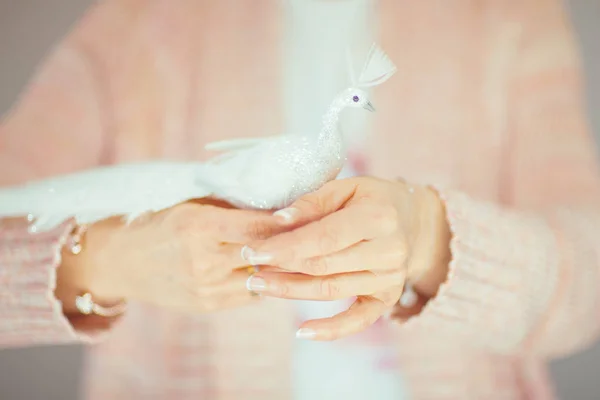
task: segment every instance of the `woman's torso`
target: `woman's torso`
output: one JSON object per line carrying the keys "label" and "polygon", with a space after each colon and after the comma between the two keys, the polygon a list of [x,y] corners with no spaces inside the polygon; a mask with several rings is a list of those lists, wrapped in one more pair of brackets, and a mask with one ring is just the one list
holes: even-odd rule
{"label": "woman's torso", "polygon": [[[294,99],[294,85],[284,85],[283,65],[286,8],[277,0],[254,2],[187,2],[175,7],[168,1],[100,5],[86,20],[78,39],[105,81],[101,88],[109,128],[105,162],[112,163],[157,157],[195,159],[205,159],[204,144],[215,139],[244,136],[266,136],[283,132],[287,124],[303,125],[290,116],[290,97]],[[396,76],[376,90],[377,113],[366,124],[369,133],[362,147],[366,171],[375,175],[463,189],[483,199],[502,200],[504,193],[500,170],[507,153],[507,86],[518,29],[509,23],[515,7],[501,1],[469,2],[414,2],[387,0],[380,2],[374,18],[379,28],[378,40],[399,67]],[[107,342],[96,349],[90,361],[89,388],[94,398],[145,398],[278,399],[291,398],[295,315],[289,303],[270,299],[259,306],[205,316],[177,316],[144,307],[134,307]],[[533,362],[478,353],[461,343],[439,337],[433,332],[389,332],[385,335],[396,345],[397,356],[394,368],[417,398],[526,398],[532,382],[546,382],[541,368]]]}

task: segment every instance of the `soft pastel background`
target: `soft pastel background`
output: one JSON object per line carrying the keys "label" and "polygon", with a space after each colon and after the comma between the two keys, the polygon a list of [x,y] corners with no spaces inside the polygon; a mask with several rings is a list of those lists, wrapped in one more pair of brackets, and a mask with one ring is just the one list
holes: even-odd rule
{"label": "soft pastel background", "polygon": [[[0,0],[0,113],[6,111],[51,46],[61,37],[93,1],[89,0]],[[76,400],[83,355],[81,349],[75,346],[64,346],[16,350],[0,350],[0,400]],[[588,76],[588,92],[590,115],[598,140],[600,137],[600,0],[570,0],[572,15],[581,39]],[[552,370],[561,400],[585,400],[600,399],[600,344],[594,349],[554,363]]]}

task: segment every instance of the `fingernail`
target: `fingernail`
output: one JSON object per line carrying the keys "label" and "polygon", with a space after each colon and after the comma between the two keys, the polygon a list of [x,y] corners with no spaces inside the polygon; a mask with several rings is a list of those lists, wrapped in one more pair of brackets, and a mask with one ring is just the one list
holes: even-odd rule
{"label": "fingernail", "polygon": [[317,332],[311,329],[305,328],[300,328],[296,333],[296,338],[301,339],[309,339],[307,340],[314,339],[316,336]]}
{"label": "fingernail", "polygon": [[269,254],[265,253],[256,253],[250,256],[249,255],[248,261],[253,265],[261,265],[268,264],[273,258],[273,256]]}
{"label": "fingernail", "polygon": [[255,276],[251,276],[247,279],[246,286],[247,290],[255,292],[261,292],[266,290],[267,288],[267,284],[265,280],[263,278]]}
{"label": "fingernail", "polygon": [[291,223],[294,221],[295,217],[298,213],[298,209],[291,207],[274,212],[273,216],[277,217],[282,223],[287,224]]}
{"label": "fingernail", "polygon": [[241,256],[243,260],[248,261],[251,265],[255,266],[263,264],[266,264],[273,259],[273,256],[267,253],[262,253],[256,252],[248,246],[244,246],[241,251]]}
{"label": "fingernail", "polygon": [[417,302],[418,300],[418,296],[412,287],[411,287],[407,285],[407,286],[404,292],[401,296],[399,302],[402,307],[406,308],[410,308],[414,306]]}

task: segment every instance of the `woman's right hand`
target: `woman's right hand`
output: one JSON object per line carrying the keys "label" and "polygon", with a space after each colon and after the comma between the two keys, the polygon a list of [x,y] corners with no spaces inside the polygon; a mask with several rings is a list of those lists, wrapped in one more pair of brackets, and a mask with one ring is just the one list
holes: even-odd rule
{"label": "woman's right hand", "polygon": [[247,265],[240,254],[245,243],[271,236],[280,228],[270,213],[264,212],[233,209],[224,204],[206,200],[181,204],[126,227],[119,217],[92,225],[84,236],[83,251],[77,256],[63,250],[63,265],[59,268],[56,295],[62,302],[65,314],[77,313],[74,303],[76,296],[88,291],[93,295],[95,302],[101,305],[111,305],[123,299],[138,301],[185,312],[203,313],[243,305],[257,299],[245,288],[248,276]]}

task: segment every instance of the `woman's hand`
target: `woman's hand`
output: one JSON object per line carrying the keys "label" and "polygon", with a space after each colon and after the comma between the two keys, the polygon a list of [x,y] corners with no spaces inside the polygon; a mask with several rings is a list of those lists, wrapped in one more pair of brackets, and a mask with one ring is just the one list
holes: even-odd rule
{"label": "woman's hand", "polygon": [[248,289],[270,296],[292,299],[321,300],[333,300],[357,296],[357,300],[348,310],[333,317],[304,323],[298,333],[298,337],[317,340],[329,340],[339,338],[365,329],[396,305],[402,293],[406,281],[414,282],[417,292],[426,298],[434,295],[446,276],[449,253],[450,234],[443,205],[434,190],[422,187],[411,187],[404,183],[370,178],[352,178],[330,182],[321,189],[298,200],[290,207],[274,214],[282,224],[295,229],[253,244],[252,249],[246,252],[248,262],[269,265],[284,271],[265,269],[248,280]]}
{"label": "woman's hand", "polygon": [[84,237],[83,250],[79,255],[64,254],[62,265],[59,269],[57,297],[63,301],[65,313],[76,312],[74,304],[75,297],[83,292],[91,292],[97,304],[110,305],[122,299],[139,301],[184,312],[208,312],[242,305],[257,299],[246,290],[248,275],[241,253],[242,245],[253,240],[262,239],[281,229],[268,213],[227,208],[204,202],[206,204],[186,203],[152,216],[146,220],[125,227],[120,219],[107,220],[91,226]]}

